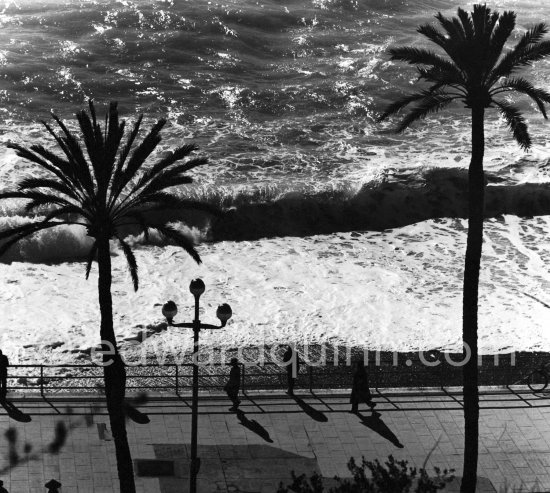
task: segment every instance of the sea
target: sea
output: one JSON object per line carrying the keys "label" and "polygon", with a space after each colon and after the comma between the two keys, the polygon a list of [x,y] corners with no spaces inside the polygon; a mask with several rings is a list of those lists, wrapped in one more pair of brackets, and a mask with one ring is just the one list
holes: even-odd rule
{"label": "sea", "polygon": [[[218,205],[227,212],[221,219],[172,213],[173,224],[194,239],[203,262],[200,266],[179,248],[160,239],[129,234],[139,265],[140,288],[134,293],[122,252],[112,243],[114,323],[118,339],[125,350],[168,348],[178,355],[191,350],[191,332],[165,326],[160,307],[170,299],[179,305],[176,321],[191,321],[193,315],[189,281],[200,276],[207,286],[201,300],[201,321],[214,324],[217,305],[229,302],[234,313],[226,328],[201,332],[202,347],[229,348],[284,344],[338,344],[397,351],[428,350],[461,351],[462,282],[466,235],[466,182],[470,151],[470,122],[467,110],[458,105],[430,116],[402,134],[393,132],[396,120],[377,124],[376,117],[389,102],[421,87],[414,68],[389,60],[390,46],[429,46],[416,31],[420,24],[435,22],[434,14],[454,15],[458,6],[470,9],[474,3],[449,0],[173,0],[21,0],[0,2],[0,189],[8,190],[37,171],[3,144],[12,142],[56,148],[40,121],[50,121],[52,110],[74,128],[74,116],[92,98],[101,115],[113,100],[130,124],[143,112],[146,129],[161,117],[169,119],[154,160],[183,143],[194,142],[210,163],[192,172],[194,182],[173,192]],[[532,103],[514,94],[508,98],[523,110],[534,144],[529,152],[521,150],[494,109],[486,117],[487,208],[479,298],[479,343],[481,352],[550,351],[550,126]],[[12,362],[71,363],[100,341],[96,265],[85,280],[85,259],[91,243],[83,227],[58,228],[31,237],[9,251],[0,262],[0,347]],[[490,8],[518,13],[512,43],[532,24],[550,20],[550,4],[537,0],[488,1]],[[35,219],[26,214],[20,200],[0,202],[0,229]],[[523,75],[539,87],[550,89],[549,58],[524,69]]]}

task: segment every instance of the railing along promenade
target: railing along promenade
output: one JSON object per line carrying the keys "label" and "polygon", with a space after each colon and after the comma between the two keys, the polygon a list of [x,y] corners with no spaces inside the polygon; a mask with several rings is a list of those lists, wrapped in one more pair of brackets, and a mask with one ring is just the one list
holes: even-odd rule
{"label": "railing along promenade", "polygon": [[[90,364],[43,365],[17,364],[8,367],[8,389],[18,392],[38,392],[42,395],[53,393],[70,393],[103,392],[103,369],[100,365]],[[458,387],[462,385],[462,368],[442,361],[439,365],[427,367],[415,364],[387,365],[368,365],[369,383],[373,390],[400,388],[414,389]],[[127,392],[148,392],[178,394],[192,390],[192,363],[181,364],[150,364],[135,366],[127,365]],[[307,365],[302,362],[297,378],[295,388],[305,390],[347,389],[351,388],[353,368],[347,365]],[[274,363],[259,365],[241,364],[241,390],[286,390],[287,380],[287,368]],[[506,388],[513,385],[524,384],[525,376],[533,369],[524,365],[507,365],[480,366],[480,386],[486,386]],[[229,369],[228,364],[216,363],[207,365],[199,364],[200,379],[199,384],[201,391],[221,391],[228,379]]]}

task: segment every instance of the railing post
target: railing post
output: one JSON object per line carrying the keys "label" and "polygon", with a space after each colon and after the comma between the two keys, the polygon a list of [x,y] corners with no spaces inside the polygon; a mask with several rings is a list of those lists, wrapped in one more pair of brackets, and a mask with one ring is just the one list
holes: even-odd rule
{"label": "railing post", "polygon": [[244,394],[246,390],[245,387],[245,368],[246,368],[244,363],[242,363],[242,371],[241,375],[242,385],[242,393]]}
{"label": "railing post", "polygon": [[40,388],[41,396],[44,397],[44,369],[43,365],[40,365]]}
{"label": "railing post", "polygon": [[309,387],[310,393],[313,393],[313,373],[312,366],[308,366],[309,383]]}
{"label": "railing post", "polygon": [[179,367],[180,366],[176,365],[175,376],[175,391],[177,396],[179,396],[179,381],[178,377],[179,373]]}
{"label": "railing post", "polygon": [[439,366],[439,378],[440,388],[443,389],[444,389],[444,384],[443,371],[443,367],[444,363],[441,363]]}
{"label": "railing post", "polygon": [[377,392],[380,393],[379,389],[380,387],[380,375],[381,371],[382,371],[380,366],[376,366],[375,365],[374,370],[372,373],[374,376],[374,387]]}

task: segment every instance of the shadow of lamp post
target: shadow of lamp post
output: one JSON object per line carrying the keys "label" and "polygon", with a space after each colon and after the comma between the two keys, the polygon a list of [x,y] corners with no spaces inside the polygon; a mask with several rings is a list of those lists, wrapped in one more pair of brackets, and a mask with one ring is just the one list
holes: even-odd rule
{"label": "shadow of lamp post", "polygon": [[173,320],[178,311],[176,305],[173,301],[169,301],[163,305],[162,312],[166,319],[169,326],[177,327],[192,328],[194,336],[193,357],[192,411],[192,426],[191,449],[190,476],[190,485],[189,489],[190,493],[196,493],[197,480],[197,476],[200,466],[200,461],[197,457],[197,434],[198,412],[198,363],[199,333],[201,329],[219,329],[224,327],[232,315],[231,307],[227,304],[223,304],[218,307],[216,315],[222,324],[219,326],[201,323],[199,316],[199,299],[205,290],[205,283],[200,279],[196,279],[191,281],[189,288],[195,299],[195,315],[192,323],[173,323]]}

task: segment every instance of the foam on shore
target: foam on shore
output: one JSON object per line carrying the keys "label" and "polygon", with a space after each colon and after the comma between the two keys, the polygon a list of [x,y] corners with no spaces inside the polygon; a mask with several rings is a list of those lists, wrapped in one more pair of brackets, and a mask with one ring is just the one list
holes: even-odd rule
{"label": "foam on shore", "polygon": [[[161,327],[163,320],[160,309],[165,300],[172,299],[180,306],[180,319],[191,319],[192,296],[188,293],[188,283],[193,277],[201,276],[208,287],[202,299],[204,321],[215,321],[215,310],[218,303],[229,302],[235,314],[225,329],[202,333],[201,338],[204,347],[239,347],[292,342],[310,343],[346,343],[371,348],[403,351],[435,348],[460,351],[461,333],[462,272],[466,233],[464,219],[426,221],[386,232],[340,233],[299,238],[275,238],[256,241],[222,242],[199,246],[204,263],[199,267],[177,247],[137,247],[136,254],[140,271],[140,291],[133,293],[123,254],[113,257],[113,293],[116,332],[119,340],[134,343],[137,335],[148,327]],[[97,270],[94,265],[89,281],[84,280],[84,264],[79,262],[51,265],[14,262],[10,265],[0,264],[0,311],[3,315],[0,346],[20,361],[73,361],[78,354],[69,351],[88,348],[98,343]],[[487,220],[480,286],[479,342],[482,352],[489,353],[517,350],[550,350],[550,335],[546,326],[550,301],[549,248],[538,241],[550,227],[547,216],[528,219],[506,216],[500,220]],[[181,328],[159,332],[144,343],[151,351],[158,345],[177,353],[191,349],[192,336]],[[62,343],[55,349],[42,349],[56,342]],[[30,346],[17,357],[18,349]]]}

